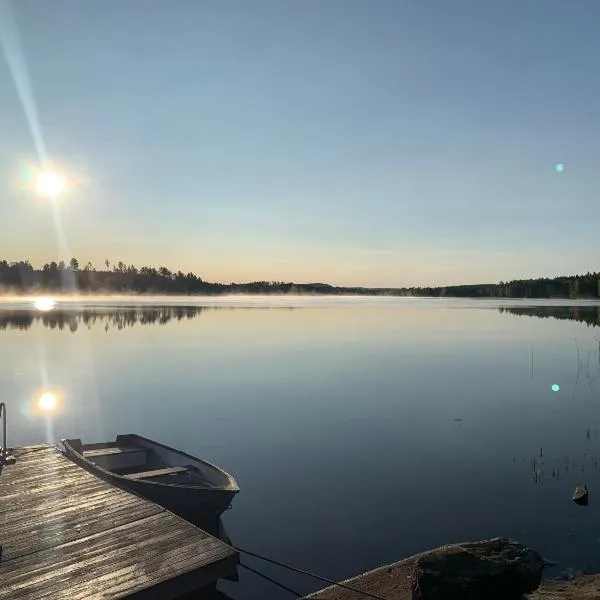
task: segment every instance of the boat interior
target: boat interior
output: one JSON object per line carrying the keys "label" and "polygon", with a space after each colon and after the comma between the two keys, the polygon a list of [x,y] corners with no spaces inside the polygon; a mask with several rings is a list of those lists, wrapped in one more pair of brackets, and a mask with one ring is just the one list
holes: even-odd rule
{"label": "boat interior", "polygon": [[119,436],[115,442],[84,444],[78,439],[67,440],[74,450],[96,466],[130,480],[141,480],[166,484],[185,485],[217,488],[221,487],[215,479],[211,466],[200,461],[194,462],[192,458],[166,448],[153,446],[152,444],[142,445],[145,440],[139,440],[125,439],[130,436]]}

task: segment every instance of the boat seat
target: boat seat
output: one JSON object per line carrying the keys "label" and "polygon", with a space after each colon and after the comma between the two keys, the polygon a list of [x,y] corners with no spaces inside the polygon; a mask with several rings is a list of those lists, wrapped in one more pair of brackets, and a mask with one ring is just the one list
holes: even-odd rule
{"label": "boat seat", "polygon": [[186,472],[190,470],[188,467],[172,467],[168,468],[165,468],[142,472],[125,475],[123,477],[130,480],[144,479]]}
{"label": "boat seat", "polygon": [[138,452],[145,452],[147,451],[143,448],[133,446],[131,447],[122,446],[120,447],[111,447],[95,449],[83,450],[83,456],[87,458],[131,453]]}

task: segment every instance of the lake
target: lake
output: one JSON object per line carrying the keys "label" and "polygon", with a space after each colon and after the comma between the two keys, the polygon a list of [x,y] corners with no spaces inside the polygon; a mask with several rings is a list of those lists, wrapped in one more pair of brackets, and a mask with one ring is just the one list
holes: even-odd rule
{"label": "lake", "polygon": [[[0,371],[3,401],[8,403],[9,446],[57,441],[62,437],[80,437],[86,442],[111,440],[119,433],[136,432],[213,461],[235,476],[242,490],[223,519],[233,544],[338,580],[441,544],[506,535],[532,546],[559,565],[550,575],[566,568],[600,570],[600,491],[598,465],[600,453],[600,305],[591,302],[470,300],[397,298],[236,298],[201,300],[92,300],[59,303],[52,311],[31,310],[31,301],[5,300],[0,304]],[[223,582],[219,588],[234,599],[291,598],[289,593],[241,568],[239,583]],[[243,562],[305,594],[324,585],[242,556]],[[44,390],[56,391],[60,403],[51,416],[36,408],[36,401]],[[590,488],[590,506],[581,508],[569,500],[574,487],[585,482]]]}

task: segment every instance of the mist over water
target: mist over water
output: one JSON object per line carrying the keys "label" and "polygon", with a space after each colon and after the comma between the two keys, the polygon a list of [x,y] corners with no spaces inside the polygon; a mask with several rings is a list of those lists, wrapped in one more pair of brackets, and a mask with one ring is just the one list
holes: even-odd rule
{"label": "mist over water", "polygon": [[[77,437],[89,442],[113,439],[119,433],[136,432],[206,458],[234,474],[242,490],[223,520],[234,543],[338,580],[440,544],[503,535],[528,543],[564,568],[597,569],[599,509],[593,499],[599,477],[600,304],[591,302],[505,301],[444,299],[327,297],[132,298],[104,297],[56,298],[52,310],[36,310],[31,298],[4,298],[0,304],[0,375],[9,412],[9,445],[21,445]],[[286,598],[289,594],[242,570],[242,583],[221,585],[232,598]],[[585,483],[590,487],[591,505],[582,509],[569,500],[574,486]],[[320,586],[306,578],[283,575],[281,580],[304,594]],[[270,575],[276,574],[262,565],[247,561]]]}

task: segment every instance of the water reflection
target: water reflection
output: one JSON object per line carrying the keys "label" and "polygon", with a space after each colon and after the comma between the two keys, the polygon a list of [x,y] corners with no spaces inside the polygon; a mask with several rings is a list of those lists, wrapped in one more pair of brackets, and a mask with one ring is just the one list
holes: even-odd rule
{"label": "water reflection", "polygon": [[[44,298],[35,303],[35,309],[14,309],[0,310],[0,330],[14,329],[27,331],[33,324],[40,323],[49,329],[68,330],[75,332],[82,326],[89,329],[93,326],[102,326],[107,331],[111,329],[119,330],[136,325],[164,325],[174,321],[197,318],[204,311],[237,310],[234,306],[162,305],[143,306],[134,304],[129,305],[98,307],[89,307],[61,306],[52,300]],[[600,306],[556,306],[540,305],[542,306],[498,307],[499,312],[503,314],[578,321],[593,327],[600,327]],[[293,306],[255,306],[251,310],[300,310]]]}
{"label": "water reflection", "polygon": [[[538,455],[528,459],[524,457],[523,462],[529,462],[531,469],[531,476],[534,483],[540,484],[549,478],[559,481],[563,478],[571,477],[576,479],[583,474],[593,472],[598,472],[600,465],[600,456],[595,454],[591,454],[586,450],[582,457],[574,457],[566,454],[560,457],[556,457],[548,459]],[[516,463],[516,457],[512,460]]]}
{"label": "water reflection", "polygon": [[541,318],[551,318],[565,320],[570,320],[585,323],[589,326],[595,327],[600,326],[600,305],[596,306],[580,306],[576,305],[564,306],[553,306],[542,305],[538,306],[508,307],[501,307],[498,309],[500,313],[506,313],[519,316],[531,316]]}
{"label": "water reflection", "polygon": [[[587,473],[597,473],[600,469],[600,454],[594,451],[589,443],[598,438],[598,429],[586,426],[585,431],[586,445],[581,455],[564,454],[551,456],[542,448],[532,457],[523,456],[520,463],[529,464],[532,482],[536,484],[542,484],[548,480],[560,481],[561,479],[578,480]],[[517,464],[517,457],[513,456],[513,463]]]}
{"label": "water reflection", "polygon": [[40,411],[48,413],[53,411],[56,407],[57,403],[57,399],[55,394],[51,392],[44,392],[40,397],[37,402],[37,407]]}
{"label": "water reflection", "polygon": [[35,300],[34,303],[34,308],[42,312],[49,311],[56,307],[56,302],[50,298],[43,297]]}
{"label": "water reflection", "polygon": [[[539,305],[541,306],[503,307],[498,308],[500,313],[521,316],[527,316],[541,318],[551,318],[561,320],[569,320],[587,324],[588,327],[600,327],[600,305],[594,306],[583,306],[579,305],[557,306]],[[587,350],[584,355],[575,334],[573,340],[577,367],[572,397],[573,399],[580,383],[586,381],[591,392],[596,392],[596,382],[600,376],[600,336],[594,335],[595,350]],[[534,351],[531,347],[531,377],[534,378]],[[551,386],[552,392],[560,392],[561,386],[554,382]]]}
{"label": "water reflection", "polygon": [[49,329],[68,330],[75,333],[81,325],[89,329],[93,326],[103,326],[105,330],[114,329],[119,330],[136,325],[164,325],[172,321],[180,321],[184,319],[193,319],[200,315],[204,308],[191,306],[166,306],[138,307],[132,306],[115,308],[86,308],[80,309],[72,308],[60,309],[44,312],[29,310],[9,310],[0,312],[0,330],[12,329],[27,330],[35,323],[40,323]]}
{"label": "water reflection", "polygon": [[[110,329],[119,330],[136,325],[164,325],[174,321],[190,320],[200,316],[203,311],[211,311],[237,310],[236,307],[209,307],[180,305],[176,306],[133,306],[79,308],[73,307],[48,309],[44,311],[27,309],[9,310],[0,311],[0,330],[13,329],[27,331],[35,324],[39,323],[50,329],[69,330],[74,333],[82,326],[90,330],[94,326],[102,326],[106,332]],[[297,307],[253,307],[252,310],[297,310]]]}

